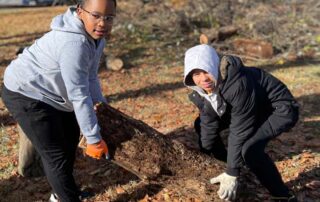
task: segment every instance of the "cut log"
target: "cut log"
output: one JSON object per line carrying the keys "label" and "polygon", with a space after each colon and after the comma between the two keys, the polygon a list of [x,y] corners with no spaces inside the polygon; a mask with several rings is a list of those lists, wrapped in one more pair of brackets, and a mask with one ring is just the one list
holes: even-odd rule
{"label": "cut log", "polygon": [[236,34],[237,34],[238,28],[232,25],[228,26],[225,26],[221,27],[218,29],[213,28],[209,29],[202,29],[201,31],[202,33],[200,37],[200,44],[210,44],[214,42],[215,41],[223,41],[231,37]]}
{"label": "cut log", "polygon": [[233,42],[234,49],[241,53],[245,54],[246,55],[261,58],[271,58],[273,55],[273,48],[271,43],[265,41],[257,40],[246,39],[238,38],[240,39],[235,39]]}
{"label": "cut log", "polygon": [[201,29],[200,42],[200,44],[210,44],[215,41],[217,40],[218,36],[218,30],[213,28],[209,29]]}
{"label": "cut log", "polygon": [[118,71],[122,69],[124,65],[123,61],[119,58],[107,57],[106,60],[106,64],[107,68],[114,71]]}
{"label": "cut log", "polygon": [[200,45],[201,44],[209,44],[209,39],[206,34],[201,34],[199,38]]}
{"label": "cut log", "polygon": [[217,38],[218,41],[223,41],[228,38],[236,34],[237,34],[238,28],[234,26],[230,25],[231,26],[225,26],[220,28],[218,32],[218,38],[217,36],[218,40]]}

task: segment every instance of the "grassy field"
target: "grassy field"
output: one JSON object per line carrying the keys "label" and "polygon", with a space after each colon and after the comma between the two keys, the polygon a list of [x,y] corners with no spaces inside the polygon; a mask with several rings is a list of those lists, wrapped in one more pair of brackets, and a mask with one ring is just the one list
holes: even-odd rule
{"label": "grassy field", "polygon": [[[125,59],[125,68],[119,72],[112,72],[103,68],[99,74],[104,94],[112,106],[133,117],[142,120],[164,134],[173,133],[182,129],[190,129],[198,112],[194,106],[187,99],[188,90],[182,85],[183,73],[183,54],[186,48],[196,44],[195,36],[184,36],[183,41],[175,36],[171,38],[163,39],[152,37],[152,33],[139,32],[134,34],[115,33],[105,49],[106,54],[118,56]],[[297,192],[300,200],[305,201],[319,201],[320,196],[319,185],[315,186],[314,183],[319,183],[320,171],[320,113],[319,109],[320,101],[320,65],[319,60],[304,60],[299,62],[286,63],[282,65],[264,64],[254,64],[251,60],[250,65],[256,65],[267,70],[284,82],[290,89],[301,105],[301,117],[296,127],[291,131],[279,137],[270,144],[268,151],[276,161],[286,183]],[[1,126],[0,131],[0,196],[8,201],[36,201],[47,200],[49,193],[49,189],[44,179],[27,180],[17,176],[17,167],[18,137],[16,125],[1,102],[0,103]],[[65,11],[67,7],[56,7],[52,8],[40,8],[0,10],[0,77],[2,82],[4,68],[15,58],[15,53],[18,48],[29,45],[37,38],[49,30],[49,25],[52,17]],[[112,199],[123,190],[127,191],[135,186],[131,181],[119,187],[117,180],[112,181],[91,201],[98,201],[104,199]],[[184,199],[168,194],[168,190],[161,190],[155,195],[162,195],[157,198],[167,197],[168,201],[184,201]],[[80,178],[89,174],[85,173],[78,167],[76,176]],[[124,174],[118,174],[116,169],[110,172],[119,178]],[[256,196],[257,200],[264,199],[265,196]],[[46,184],[42,188],[37,185],[42,183]],[[193,137],[185,137],[189,141]],[[260,192],[266,194],[265,190]]]}

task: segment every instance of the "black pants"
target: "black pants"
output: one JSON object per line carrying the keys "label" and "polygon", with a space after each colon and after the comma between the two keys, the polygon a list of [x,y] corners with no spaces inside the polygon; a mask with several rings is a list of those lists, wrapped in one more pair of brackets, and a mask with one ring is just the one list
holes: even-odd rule
{"label": "black pants", "polygon": [[[289,190],[285,185],[277,168],[272,160],[266,152],[265,154],[265,149],[268,143],[271,139],[292,128],[297,122],[299,114],[297,103],[283,103],[275,109],[275,111],[260,125],[255,134],[244,143],[241,151],[243,160],[245,163],[256,176],[262,185],[266,187],[272,196],[281,197],[289,197]],[[200,124],[201,120],[198,116],[194,123],[195,130],[199,136],[199,143],[202,152],[213,155],[215,158],[227,162],[227,151],[220,137],[217,138],[210,150],[206,150],[201,147],[201,138],[200,140],[201,132]],[[222,124],[220,131],[226,128],[226,126]]]}
{"label": "black pants", "polygon": [[75,157],[75,153],[79,140],[80,131],[74,112],[66,112],[58,110],[43,102],[29,98],[23,95],[11,91],[4,87],[3,86],[2,95],[3,101],[14,118],[19,124],[26,135],[30,140],[41,157],[47,179],[53,190],[62,202],[69,201],[79,201],[79,192],[73,177],[73,168]]}

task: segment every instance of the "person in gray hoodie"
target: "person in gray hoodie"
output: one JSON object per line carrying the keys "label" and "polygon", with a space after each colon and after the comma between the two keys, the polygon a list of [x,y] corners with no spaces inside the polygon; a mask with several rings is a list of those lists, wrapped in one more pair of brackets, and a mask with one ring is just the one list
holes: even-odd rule
{"label": "person in gray hoodie", "polygon": [[[195,121],[194,127],[199,136],[199,144],[202,152],[212,155],[216,158],[227,163],[227,168],[225,172],[209,180],[212,183],[220,183],[218,194],[220,198],[229,201],[235,199],[240,173],[240,169],[245,165],[254,173],[262,185],[266,187],[272,196],[273,201],[281,202],[290,201],[292,202],[297,201],[295,197],[289,190],[282,180],[280,174],[272,160],[264,150],[269,141],[273,138],[290,129],[296,124],[299,114],[297,102],[288,89],[282,82],[270,74],[258,68],[244,66],[239,58],[234,56],[224,56],[220,58],[214,49],[208,45],[203,44],[188,49],[185,55],[184,84],[194,91],[188,97],[200,109],[200,115]],[[220,131],[229,128],[228,139],[227,150],[220,136]]]}
{"label": "person in gray hoodie", "polygon": [[23,53],[10,63],[4,74],[4,86],[2,92],[2,98],[6,106],[40,155],[48,181],[60,201],[79,201],[80,193],[73,177],[73,166],[75,158],[75,152],[79,141],[80,129],[87,141],[86,155],[100,159],[104,155],[108,156],[108,149],[106,143],[102,140],[94,106],[99,103],[107,103],[102,94],[98,77],[98,64],[105,45],[105,37],[110,34],[116,13],[116,0],[82,0],[77,7],[70,7],[64,14],[56,16],[51,22],[51,30],[29,47],[24,49]]}

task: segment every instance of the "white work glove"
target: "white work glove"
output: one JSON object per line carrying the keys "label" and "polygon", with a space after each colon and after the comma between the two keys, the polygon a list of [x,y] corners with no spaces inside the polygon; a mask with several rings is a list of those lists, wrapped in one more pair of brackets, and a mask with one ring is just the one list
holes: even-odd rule
{"label": "white work glove", "polygon": [[218,176],[210,179],[210,183],[213,184],[220,183],[220,187],[217,193],[220,198],[221,199],[229,201],[231,201],[235,200],[236,196],[236,193],[238,184],[237,177],[228,175],[229,174],[223,173]]}

